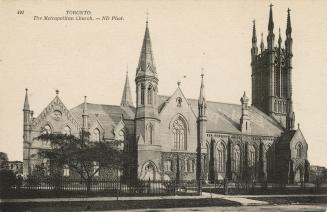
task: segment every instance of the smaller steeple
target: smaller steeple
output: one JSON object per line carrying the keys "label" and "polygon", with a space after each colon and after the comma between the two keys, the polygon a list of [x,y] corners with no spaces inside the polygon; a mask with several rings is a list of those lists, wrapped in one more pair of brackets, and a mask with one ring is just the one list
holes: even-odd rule
{"label": "smaller steeple", "polygon": [[83,120],[82,126],[83,130],[83,131],[87,131],[88,129],[88,119],[89,115],[88,117],[87,101],[87,96],[84,96],[83,112],[82,116]]}
{"label": "smaller steeple", "polygon": [[128,72],[127,70],[126,75],[126,76],[124,88],[122,96],[121,103],[120,105],[123,106],[133,106],[133,104],[131,92],[129,81]]}
{"label": "smaller steeple", "polygon": [[256,31],[255,20],[253,20],[253,29],[252,40],[252,44],[256,44],[257,42]]}
{"label": "smaller steeple", "polygon": [[246,95],[246,94],[245,90],[244,93],[240,100],[241,102],[242,110],[242,114],[240,120],[240,128],[242,133],[249,133],[251,129],[250,124],[249,109],[248,105],[249,99]]}
{"label": "smaller steeple", "polygon": [[201,82],[200,93],[198,101],[198,103],[199,117],[206,117],[206,107],[207,107],[206,105],[205,90],[204,91],[205,88],[203,79],[204,75],[202,72],[201,77]]}
{"label": "smaller steeple", "polygon": [[204,88],[205,88],[203,80],[204,75],[202,72],[201,77],[201,81],[200,92],[199,99],[198,101],[200,105],[202,105],[206,103],[205,96],[205,92]]}
{"label": "smaller steeple", "polygon": [[288,12],[287,18],[287,22],[286,35],[287,35],[291,36],[292,30],[291,24],[290,11],[292,11],[288,8],[287,12]]}
{"label": "smaller steeple", "polygon": [[263,52],[265,47],[264,46],[263,37],[263,33],[261,33],[261,41],[260,45],[261,53]]}
{"label": "smaller steeple", "polygon": [[29,111],[30,109],[29,101],[28,96],[28,90],[26,87],[25,92],[25,97],[23,110]]}

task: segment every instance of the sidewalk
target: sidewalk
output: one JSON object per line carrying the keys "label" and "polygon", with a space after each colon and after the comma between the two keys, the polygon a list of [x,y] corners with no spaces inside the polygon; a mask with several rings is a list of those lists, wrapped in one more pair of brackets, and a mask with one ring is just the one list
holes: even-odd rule
{"label": "sidewalk", "polygon": [[[202,192],[202,196],[155,196],[133,197],[119,197],[118,199],[121,201],[131,201],[154,200],[176,200],[209,199],[222,199],[231,201],[239,203],[244,206],[253,205],[265,205],[269,204],[268,202],[249,199],[255,197],[311,197],[318,196],[327,197],[327,194],[310,194],[288,195],[227,195]],[[57,202],[82,202],[113,201],[117,201],[117,197],[84,197],[82,198],[42,198],[20,199],[0,199],[0,203],[24,203]]]}

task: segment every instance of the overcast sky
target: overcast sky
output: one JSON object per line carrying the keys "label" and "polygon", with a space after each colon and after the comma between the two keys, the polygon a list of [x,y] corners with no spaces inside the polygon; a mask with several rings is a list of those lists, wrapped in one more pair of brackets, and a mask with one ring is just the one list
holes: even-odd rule
{"label": "overcast sky", "polygon": [[[269,4],[274,3],[273,11],[276,40],[278,35],[278,27],[281,28],[283,43],[285,35],[287,8],[291,7],[291,16],[293,31],[293,96],[296,119],[309,145],[308,155],[310,164],[327,165],[327,141],[324,135],[327,128],[327,102],[326,98],[327,82],[327,1],[321,1],[166,1],[66,1],[0,1],[0,78],[0,151],[7,152],[10,160],[22,160],[23,142],[22,138],[24,89],[29,88],[31,109],[35,111],[36,117],[55,96],[55,88],[60,90],[60,97],[69,109],[83,102],[83,96],[87,94],[89,102],[118,105],[121,99],[127,64],[134,101],[135,86],[134,77],[145,29],[146,10],[149,10],[149,25],[157,71],[159,75],[159,94],[171,95],[177,87],[176,82],[182,80],[181,87],[187,98],[197,98],[199,94],[201,67],[204,67],[207,100],[238,103],[244,89],[251,98],[251,78],[250,55],[252,27],[252,20],[256,19],[258,42],[262,31],[266,42],[269,8]],[[90,10],[93,17],[112,16],[123,16],[124,21],[33,21],[33,16],[64,16],[66,10]],[[24,10],[24,15],[18,15],[16,10]]]}

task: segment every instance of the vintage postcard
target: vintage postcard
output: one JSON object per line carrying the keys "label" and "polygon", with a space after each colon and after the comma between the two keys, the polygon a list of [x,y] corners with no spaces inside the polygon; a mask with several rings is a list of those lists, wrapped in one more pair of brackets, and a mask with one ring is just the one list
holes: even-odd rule
{"label": "vintage postcard", "polygon": [[327,1],[264,1],[254,0],[188,1],[184,0],[170,1],[73,0],[57,1],[38,0],[22,1],[0,0],[0,199],[1,211],[155,210],[264,210],[268,208],[281,211],[289,210],[324,211],[327,203],[327,160],[324,154],[327,150],[324,133],[327,128],[327,101],[324,93],[327,88],[327,26]]}

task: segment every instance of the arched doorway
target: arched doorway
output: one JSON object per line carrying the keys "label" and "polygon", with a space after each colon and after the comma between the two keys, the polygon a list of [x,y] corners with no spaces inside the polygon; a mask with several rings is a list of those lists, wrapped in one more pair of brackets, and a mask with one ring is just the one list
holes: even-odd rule
{"label": "arched doorway", "polygon": [[142,176],[143,181],[144,180],[156,180],[157,176],[157,169],[154,163],[150,161],[146,162],[143,166],[142,173],[143,178]]}
{"label": "arched doorway", "polygon": [[304,172],[302,166],[299,166],[296,170],[294,180],[294,182],[298,183],[303,182],[304,182]]}

